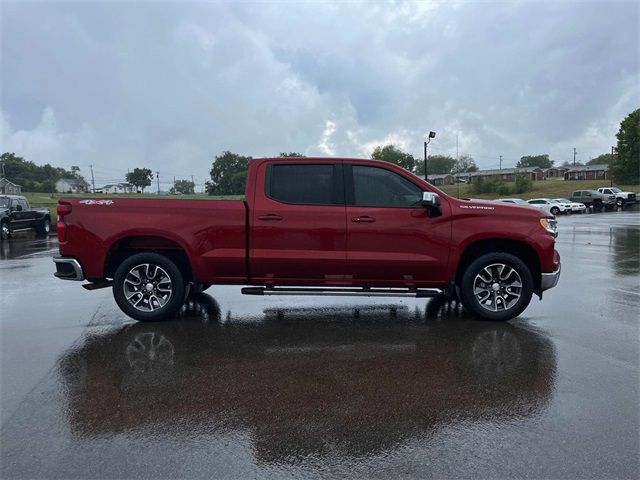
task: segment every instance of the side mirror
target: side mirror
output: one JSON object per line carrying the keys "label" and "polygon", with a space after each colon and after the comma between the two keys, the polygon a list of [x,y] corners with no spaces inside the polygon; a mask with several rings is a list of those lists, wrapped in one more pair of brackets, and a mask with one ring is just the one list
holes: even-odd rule
{"label": "side mirror", "polygon": [[16,207],[16,211],[20,212],[21,210],[22,212],[22,207],[21,205],[17,205]]}
{"label": "side mirror", "polygon": [[440,205],[440,199],[438,195],[434,193],[426,191],[422,193],[422,199],[421,203],[423,207],[439,207]]}

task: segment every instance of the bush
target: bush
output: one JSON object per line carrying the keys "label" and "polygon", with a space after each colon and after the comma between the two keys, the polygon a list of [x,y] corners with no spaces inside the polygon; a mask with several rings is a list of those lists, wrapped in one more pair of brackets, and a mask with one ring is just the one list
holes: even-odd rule
{"label": "bush", "polygon": [[497,189],[497,193],[501,196],[507,196],[511,195],[512,191],[510,186],[505,183],[501,183],[498,187]]}
{"label": "bush", "polygon": [[515,193],[521,194],[532,190],[533,186],[533,182],[529,175],[520,174],[516,176],[515,185]]}
{"label": "bush", "polygon": [[498,176],[493,176],[486,180],[482,177],[478,178],[474,181],[473,180],[472,190],[474,194],[497,193],[501,195],[507,195],[511,194],[511,189],[509,185],[502,181],[502,179]]}

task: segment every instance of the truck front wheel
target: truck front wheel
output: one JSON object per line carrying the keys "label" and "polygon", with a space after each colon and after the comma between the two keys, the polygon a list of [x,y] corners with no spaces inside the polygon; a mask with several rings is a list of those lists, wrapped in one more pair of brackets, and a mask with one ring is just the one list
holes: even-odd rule
{"label": "truck front wheel", "polygon": [[140,321],[159,321],[167,319],[173,316],[183,304],[185,299],[185,285],[183,277],[177,266],[165,256],[154,253],[141,253],[130,256],[122,262],[115,272],[113,284],[113,295],[120,309],[129,316]]}
{"label": "truck front wheel", "polygon": [[533,279],[529,269],[519,258],[507,253],[499,252],[482,255],[470,264],[463,274],[460,289],[461,302],[468,311],[484,320],[501,321],[510,320],[523,312],[530,302],[533,290]]}

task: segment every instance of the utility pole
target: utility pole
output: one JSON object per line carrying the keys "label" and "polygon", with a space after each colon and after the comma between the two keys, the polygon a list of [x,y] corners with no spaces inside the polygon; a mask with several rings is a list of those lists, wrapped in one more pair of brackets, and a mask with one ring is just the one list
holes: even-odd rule
{"label": "utility pole", "polygon": [[157,193],[159,196],[160,192],[159,171],[156,171],[157,181]]}
{"label": "utility pole", "polygon": [[503,157],[504,156],[500,155],[500,172],[502,169],[502,161]]}
{"label": "utility pole", "polygon": [[613,146],[611,148],[611,152],[612,158],[609,167],[610,185],[612,188],[613,186],[613,175],[614,173],[613,168],[615,164],[615,158],[614,156],[617,152],[617,148]]}
{"label": "utility pole", "polygon": [[92,193],[95,193],[95,185],[93,169],[93,165],[90,165],[91,172],[92,186]]}
{"label": "utility pole", "polygon": [[576,160],[576,149],[574,146],[573,151],[573,165],[575,168]]}

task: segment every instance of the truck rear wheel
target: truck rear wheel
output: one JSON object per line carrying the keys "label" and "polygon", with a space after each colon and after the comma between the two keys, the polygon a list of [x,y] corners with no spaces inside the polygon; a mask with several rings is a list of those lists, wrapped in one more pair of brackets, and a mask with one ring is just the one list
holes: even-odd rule
{"label": "truck rear wheel", "polygon": [[483,255],[471,263],[463,274],[460,289],[461,300],[465,308],[471,313],[484,320],[501,321],[510,320],[523,312],[530,302],[533,291],[533,278],[529,269],[519,258],[507,253],[498,252]]}
{"label": "truck rear wheel", "polygon": [[115,272],[113,286],[113,295],[120,309],[129,316],[140,321],[159,321],[167,319],[173,316],[183,304],[185,299],[185,284],[182,274],[176,265],[165,256],[154,253],[140,253],[131,256],[121,263]]}

